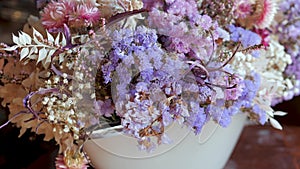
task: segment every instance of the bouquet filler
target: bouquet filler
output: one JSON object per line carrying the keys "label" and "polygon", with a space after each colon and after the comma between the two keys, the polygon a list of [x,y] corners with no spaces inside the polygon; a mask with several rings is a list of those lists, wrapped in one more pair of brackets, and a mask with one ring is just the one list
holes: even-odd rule
{"label": "bouquet filler", "polygon": [[88,160],[83,151],[84,142],[89,139],[94,130],[114,128],[136,139],[138,147],[142,151],[153,151],[159,144],[171,144],[172,140],[164,130],[173,123],[177,123],[188,128],[196,134],[200,133],[203,126],[211,120],[223,127],[230,125],[232,116],[243,112],[252,121],[262,125],[269,123],[278,130],[283,128],[273,116],[277,115],[281,116],[287,113],[272,110],[272,106],[285,100],[289,100],[300,94],[300,39],[300,24],[299,15],[300,1],[294,0],[281,1],[277,0],[128,0],[36,0],[37,7],[40,11],[40,16],[30,16],[22,31],[12,37],[14,45],[0,44],[0,59],[1,81],[0,94],[3,106],[9,108],[9,120],[1,128],[10,122],[20,128],[20,136],[28,129],[38,134],[43,134],[45,142],[54,139],[60,147],[56,163],[57,168],[87,168]]}

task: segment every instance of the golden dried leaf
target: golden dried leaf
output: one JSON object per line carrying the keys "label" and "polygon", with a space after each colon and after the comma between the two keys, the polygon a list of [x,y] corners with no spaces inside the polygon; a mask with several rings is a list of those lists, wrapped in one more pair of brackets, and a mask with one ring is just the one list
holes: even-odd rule
{"label": "golden dried leaf", "polygon": [[52,127],[53,125],[47,122],[43,122],[45,123],[42,123],[39,127],[37,131],[37,134],[42,134],[46,135],[44,137],[44,141],[50,141],[54,136],[53,131],[53,127]]}
{"label": "golden dried leaf", "polygon": [[36,71],[31,73],[29,77],[22,82],[22,84],[26,89],[30,89],[34,91],[38,90],[40,87],[44,86],[44,80],[43,82],[40,78],[39,80],[39,73],[40,75],[39,69],[36,69]]}
{"label": "golden dried leaf", "polygon": [[[20,62],[16,60],[13,58],[8,58],[8,63],[6,64],[5,65],[3,70],[4,74],[10,77],[11,78],[20,79],[24,78],[24,74],[29,74],[35,70],[35,64],[32,62],[27,63],[29,64],[25,64],[22,62]],[[5,83],[9,83],[9,81],[5,81],[3,78],[3,82]]]}
{"label": "golden dried leaf", "polygon": [[12,103],[14,99],[22,98],[21,99],[21,103],[22,105],[22,100],[27,94],[27,93],[24,88],[20,85],[16,84],[7,84],[5,85],[0,87],[0,97],[3,98],[2,105],[5,106],[6,106],[7,103]]}

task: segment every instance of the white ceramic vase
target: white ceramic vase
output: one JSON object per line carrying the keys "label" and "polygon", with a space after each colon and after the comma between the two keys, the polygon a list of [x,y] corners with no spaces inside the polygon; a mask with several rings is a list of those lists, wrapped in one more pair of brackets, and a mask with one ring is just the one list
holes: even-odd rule
{"label": "white ceramic vase", "polygon": [[196,136],[190,131],[175,124],[167,129],[167,133],[173,140],[173,144],[159,146],[154,152],[150,153],[138,150],[136,140],[130,137],[120,134],[108,137],[90,140],[85,144],[84,148],[95,168],[100,169],[179,169],[219,169],[223,168],[231,154],[232,150],[233,150],[243,128],[247,117],[243,114],[238,114],[233,117],[232,122],[229,127],[225,128],[219,127],[213,122],[209,122],[203,129],[200,135]]}

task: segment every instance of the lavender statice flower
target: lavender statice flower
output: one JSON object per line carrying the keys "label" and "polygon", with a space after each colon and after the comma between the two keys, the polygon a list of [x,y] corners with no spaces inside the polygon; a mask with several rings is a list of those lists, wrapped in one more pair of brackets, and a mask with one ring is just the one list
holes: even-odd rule
{"label": "lavender statice flower", "polygon": [[170,0],[165,2],[167,2],[167,12],[170,14],[181,16],[187,16],[190,20],[193,19],[194,15],[198,13],[197,4],[194,0]]}
{"label": "lavender statice flower", "polygon": [[223,127],[226,127],[231,121],[231,117],[230,119],[229,113],[228,113],[224,111],[225,105],[225,100],[223,99],[217,99],[214,103],[209,105],[207,109],[209,115],[212,119]]}
{"label": "lavender statice flower", "polygon": [[229,126],[229,125],[231,122],[231,118],[234,114],[229,110],[231,109],[224,109],[222,113],[221,117],[219,121],[220,126],[225,127]]}
{"label": "lavender statice flower", "polygon": [[289,0],[285,1],[282,1],[279,5],[281,17],[274,25],[274,30],[276,34],[277,34],[279,38],[279,42],[285,47],[285,51],[291,56],[293,62],[286,67],[285,74],[289,79],[290,83],[288,86],[282,99],[278,98],[274,103],[278,103],[284,100],[289,100],[296,96],[300,94],[300,66],[299,68],[300,60],[300,51],[299,47],[300,43],[299,39],[300,35],[300,19],[299,21],[300,13],[300,2],[296,0]]}
{"label": "lavender statice flower", "polygon": [[108,99],[104,101],[100,100],[98,100],[94,102],[95,112],[96,113],[100,115],[100,116],[105,115],[103,116],[110,117],[114,112],[114,107],[113,109],[112,101],[109,99]]}
{"label": "lavender statice flower", "polygon": [[247,30],[241,27],[237,27],[233,25],[229,25],[228,28],[231,34],[231,40],[235,42],[241,42],[242,46],[245,48],[251,47],[252,46],[261,44],[262,39],[261,38],[259,35],[249,30]]}
{"label": "lavender statice flower", "polygon": [[[237,78],[236,80],[232,79],[232,83],[235,83],[235,87],[230,88],[226,89],[226,85],[232,86],[229,79],[226,80],[227,76],[213,76],[218,73],[212,73],[210,77],[210,83],[216,83],[216,87],[212,87],[207,85],[203,85],[199,87],[199,102],[204,111],[207,115],[206,118],[210,119],[210,118],[216,122],[223,127],[227,127],[231,121],[231,117],[239,112],[241,105],[235,103],[239,98],[242,94],[244,85],[242,80]],[[204,116],[200,114],[196,116],[201,115],[200,117],[204,118]],[[196,128],[196,132],[201,128]],[[224,87],[222,87],[222,82],[223,84]],[[223,82],[220,81],[223,79]]]}
{"label": "lavender statice flower", "polygon": [[201,15],[197,9],[197,3],[193,0],[185,0],[181,1],[178,0],[174,1],[168,1],[165,7],[161,10],[156,8],[151,10],[149,14],[148,22],[150,27],[157,29],[158,33],[162,35],[161,42],[162,40],[163,45],[167,50],[172,52],[174,51],[182,56],[187,55],[193,55],[193,57],[204,60],[208,58],[213,51],[213,41],[218,38],[218,24],[211,19],[208,15]]}
{"label": "lavender statice flower", "polygon": [[254,104],[254,106],[252,108],[252,113],[250,113],[250,119],[252,115],[252,118],[255,118],[253,119],[257,121],[262,125],[264,125],[265,124],[267,120],[267,116],[265,111],[264,110],[260,108],[258,104]]}
{"label": "lavender statice flower", "polygon": [[[112,72],[114,72],[116,68],[119,64],[121,62],[125,64],[129,67],[135,64],[134,57],[140,58],[140,61],[138,67],[145,69],[151,69],[150,60],[152,63],[156,62],[155,66],[160,66],[160,58],[163,53],[161,49],[157,44],[157,36],[155,30],[151,29],[142,26],[138,26],[135,31],[128,29],[122,29],[114,31],[112,37],[113,41],[112,46],[112,50],[109,54],[107,63],[102,66],[102,70],[103,76],[105,80],[105,84],[111,82],[112,78]],[[148,64],[148,66],[145,65]]]}
{"label": "lavender statice flower", "polygon": [[285,74],[288,76],[286,77],[290,77],[292,82],[292,86],[288,86],[288,91],[284,92],[286,93],[283,97],[284,100],[289,100],[296,96],[300,95],[300,60],[300,52],[299,55],[292,57],[292,64],[291,64],[286,67]]}
{"label": "lavender statice flower", "polygon": [[235,104],[239,106],[240,108],[240,110],[249,112],[251,119],[256,121],[263,125],[267,120],[267,112],[261,108],[259,104],[255,103],[254,99],[255,99],[256,96],[258,91],[261,84],[260,75],[256,73],[252,73],[252,75],[247,77],[244,81],[245,88],[244,89],[241,96],[237,99]]}
{"label": "lavender statice flower", "polygon": [[141,134],[140,131],[144,129],[159,117],[159,111],[157,110],[157,106],[152,106],[154,105],[154,101],[150,98],[151,93],[149,87],[150,87],[147,83],[143,82],[139,82],[135,87],[136,88],[132,89],[136,91],[132,94],[128,93],[126,94],[128,99],[124,100],[118,100],[119,102],[123,102],[124,104],[121,110],[117,109],[117,113],[122,117],[123,117],[122,124],[125,128],[124,129],[126,133],[134,136],[134,137],[142,139],[147,134]]}
{"label": "lavender statice flower", "polygon": [[[232,41],[237,42],[241,42],[243,48],[247,48],[252,46],[259,45],[262,43],[262,38],[257,34],[249,30],[247,30],[241,27],[237,27],[233,25],[229,25],[228,28],[231,34],[230,36]],[[255,50],[251,52],[251,55],[255,57],[259,57],[260,54],[258,50]]]}
{"label": "lavender statice flower", "polygon": [[244,82],[245,87],[241,95],[238,99],[239,102],[241,102],[243,107],[247,108],[251,107],[252,100],[254,99],[259,88],[260,84],[260,78],[259,74],[256,74],[256,73],[251,76],[250,75],[250,79],[245,79]]}
{"label": "lavender statice flower", "polygon": [[[189,115],[185,106],[181,105],[180,97],[182,89],[181,90],[180,84],[176,83],[174,78],[170,78],[167,73],[162,73],[149,71],[144,74],[151,74],[152,79],[149,81],[143,81],[143,78],[135,77],[138,82],[132,82],[125,91],[117,91],[117,99],[115,100],[117,107],[117,113],[122,119],[121,123],[124,127],[124,132],[138,139],[141,149],[145,149],[149,151],[154,148],[156,144],[150,138],[150,136],[156,136],[159,138],[157,144],[165,143],[169,143],[170,141],[167,136],[163,134],[163,129],[176,120],[180,120]],[[125,95],[125,98],[121,98],[120,95]]]}
{"label": "lavender statice flower", "polygon": [[[280,41],[282,42],[286,41],[286,42],[291,40],[297,43],[297,47],[299,44],[298,39],[300,34],[299,27],[300,27],[300,23],[299,19],[300,13],[299,8],[300,10],[300,5],[299,1],[295,0],[289,0],[285,1],[282,1],[279,6],[280,7],[280,11],[286,15],[281,16],[284,17],[281,21],[278,22],[278,25],[276,25],[276,28],[279,34]],[[288,36],[288,40],[287,38]]]}
{"label": "lavender statice flower", "polygon": [[286,75],[289,76],[295,76],[296,79],[300,80],[300,53],[299,56],[293,57],[292,58],[292,64],[288,65],[285,71]]}
{"label": "lavender statice flower", "polygon": [[114,31],[113,36],[112,49],[109,53],[108,60],[102,68],[102,72],[107,83],[111,83],[112,88],[112,96],[115,106],[117,115],[121,117],[121,123],[124,127],[124,132],[138,139],[140,144],[140,148],[149,150],[156,146],[149,137],[154,136],[158,137],[158,144],[169,142],[166,135],[162,135],[163,129],[175,121],[182,123],[190,116],[190,107],[187,99],[183,99],[183,97],[188,97],[182,86],[186,83],[182,79],[190,66],[176,54],[167,53],[158,45],[156,33],[153,29],[149,29],[141,26],[135,30],[125,29]]}
{"label": "lavender statice flower", "polygon": [[199,86],[199,96],[200,104],[205,105],[209,104],[212,101],[210,100],[215,100],[215,95],[216,95],[215,91],[211,88],[205,85],[201,86]]}
{"label": "lavender statice flower", "polygon": [[192,109],[193,110],[191,111],[196,113],[192,113],[190,117],[188,117],[187,124],[187,125],[192,127],[194,130],[194,132],[197,136],[197,134],[201,133],[201,131],[203,127],[206,123],[208,119],[207,115],[204,110],[204,108],[199,106],[199,103],[192,102],[191,105]]}
{"label": "lavender statice flower", "polygon": [[260,79],[260,75],[256,73],[252,73],[252,74],[247,76],[245,80],[239,79],[239,80],[237,84],[242,87],[239,89],[239,93],[238,97],[231,97],[230,96],[231,100],[226,100],[226,98],[222,99],[218,99],[214,102],[208,106],[207,111],[213,120],[220,124],[221,126],[225,127],[229,125],[231,121],[231,117],[236,114],[240,112],[248,112],[251,119],[263,125],[268,120],[266,111],[262,109],[258,103],[254,103],[261,84]]}

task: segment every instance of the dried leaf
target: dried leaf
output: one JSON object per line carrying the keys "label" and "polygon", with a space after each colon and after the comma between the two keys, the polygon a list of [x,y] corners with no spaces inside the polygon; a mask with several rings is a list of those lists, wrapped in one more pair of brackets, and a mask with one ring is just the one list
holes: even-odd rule
{"label": "dried leaf", "polygon": [[60,34],[59,32],[55,40],[55,45],[59,46],[60,44],[59,45],[60,41],[59,42],[60,38]]}
{"label": "dried leaf", "polygon": [[9,51],[13,51],[17,49],[18,47],[19,46],[15,45],[10,47],[4,48],[4,50]]}
{"label": "dried leaf", "polygon": [[29,89],[30,88],[32,90],[37,90],[42,86],[44,85],[44,81],[43,80],[39,78],[39,73],[40,75],[39,69],[36,69],[36,71],[31,73],[29,77],[22,82],[22,84],[24,87]]}
{"label": "dried leaf", "polygon": [[33,28],[33,36],[40,39],[44,39],[43,38],[42,34],[37,31],[37,30]]}
{"label": "dried leaf", "polygon": [[54,39],[52,35],[47,31],[46,30],[48,42],[53,43],[54,41]]}
{"label": "dried leaf", "polygon": [[27,93],[21,85],[15,84],[7,84],[3,86],[1,86],[0,91],[0,97],[3,98],[2,105],[5,106],[6,106],[7,103],[12,103],[13,100],[17,98],[21,98],[25,97]]}
{"label": "dried leaf", "polygon": [[23,38],[25,42],[25,44],[31,44],[32,39],[27,33],[23,32],[21,32]]}
{"label": "dried leaf", "polygon": [[62,34],[62,38],[61,43],[62,46],[66,46],[67,44],[65,36]]}
{"label": "dried leaf", "polygon": [[30,55],[29,54],[28,58],[33,60],[37,60],[38,59],[38,55],[34,54]]}
{"label": "dried leaf", "polygon": [[287,113],[282,111],[276,111],[275,110],[274,115],[280,116],[284,116],[288,114]]}
{"label": "dried leaf", "polygon": [[[9,115],[9,120],[10,118],[12,123],[16,123],[18,127],[22,127],[24,126],[20,126],[25,122],[23,122],[25,118],[26,120],[32,117],[29,116],[29,114],[21,114],[17,116],[16,115],[20,112],[25,110],[25,109],[22,102],[23,100],[23,98],[15,98],[17,99],[13,99],[13,101],[8,105],[10,114]],[[25,125],[24,127],[26,128]]]}
{"label": "dried leaf", "polygon": [[45,63],[51,62],[53,54],[54,54],[56,50],[50,50],[46,59],[46,62]]}
{"label": "dried leaf", "polygon": [[12,33],[13,38],[13,42],[18,45],[20,45],[19,40],[19,38],[13,34]]}
{"label": "dried leaf", "polygon": [[[35,132],[38,134],[42,134],[46,135],[44,137],[44,141],[50,141],[54,136],[53,132],[53,128],[51,124],[47,122],[44,122],[39,126],[37,131],[35,130],[32,131]],[[34,127],[33,129],[35,129]]]}
{"label": "dried leaf", "polygon": [[21,32],[19,32],[19,43],[23,46],[27,45],[26,44],[26,37],[25,39]]}
{"label": "dried leaf", "polygon": [[33,53],[37,53],[38,51],[38,50],[34,45],[30,50],[28,56],[32,55]]}
{"label": "dried leaf", "polygon": [[16,73],[15,70],[16,72],[14,60],[11,60],[9,59],[8,63],[5,65],[4,70],[3,70],[5,75],[10,76],[12,76]]}
{"label": "dried leaf", "polygon": [[62,131],[62,127],[60,126],[56,126],[56,129],[57,131],[53,133],[54,135],[55,140],[59,146],[59,153],[63,152],[65,150],[69,147],[73,147],[74,145],[74,140],[73,136],[69,133],[59,134],[61,133],[58,131]]}
{"label": "dried leaf", "polygon": [[33,40],[36,45],[45,45],[43,43],[39,41],[35,36],[33,39]]}
{"label": "dried leaf", "polygon": [[32,61],[30,61],[26,64],[25,64],[22,62],[17,62],[16,65],[15,69],[19,72],[17,73],[20,74],[21,72],[29,74],[33,72],[35,69],[36,71],[36,67],[34,62]]}
{"label": "dried leaf", "polygon": [[38,40],[44,39],[43,38],[42,33],[41,35],[38,31],[33,28],[33,41],[38,45],[45,45],[43,43]]}
{"label": "dried leaf", "polygon": [[270,122],[273,127],[277,129],[282,130],[283,128],[278,121],[272,118],[269,118]]}
{"label": "dried leaf", "polygon": [[38,63],[46,58],[47,56],[48,51],[44,48],[42,48],[39,52],[37,63]]}
{"label": "dried leaf", "polygon": [[[11,78],[18,79],[20,80],[25,78],[25,74],[29,75],[31,73],[36,69],[35,62],[31,61],[30,61],[26,64],[23,63],[25,62],[21,62],[14,58],[7,58],[7,62],[4,67],[3,69],[3,73],[7,76]],[[5,83],[10,83],[10,80],[8,80],[2,79],[2,82]]]}
{"label": "dried leaf", "polygon": [[59,63],[62,63],[63,62],[65,58],[65,54],[64,53],[60,53],[62,54],[59,54]]}
{"label": "dried leaf", "polygon": [[29,49],[27,48],[23,48],[20,53],[20,60],[22,60],[27,57],[29,53]]}

